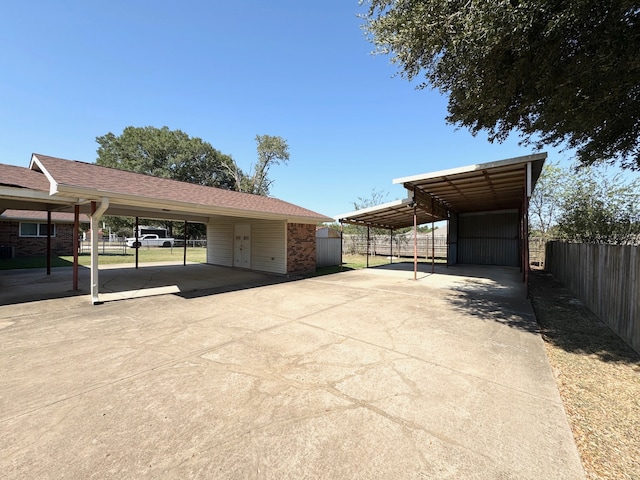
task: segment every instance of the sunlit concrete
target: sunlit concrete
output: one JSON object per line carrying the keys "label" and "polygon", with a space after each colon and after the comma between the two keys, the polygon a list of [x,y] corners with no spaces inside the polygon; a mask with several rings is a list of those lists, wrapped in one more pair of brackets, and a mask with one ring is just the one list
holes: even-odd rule
{"label": "sunlit concrete", "polygon": [[[0,275],[0,470],[5,478],[163,478],[494,479],[581,479],[585,478],[519,271],[507,268],[453,267],[430,274],[430,266],[413,281],[412,265],[398,265],[297,280],[208,266],[145,267],[134,273],[116,269],[100,270],[101,292],[117,295],[148,290],[155,294],[131,299],[112,299],[94,307],[86,293],[47,300],[34,300],[28,290],[52,288],[35,272],[30,282],[26,276]],[[173,288],[173,293],[157,294],[162,288]]]}

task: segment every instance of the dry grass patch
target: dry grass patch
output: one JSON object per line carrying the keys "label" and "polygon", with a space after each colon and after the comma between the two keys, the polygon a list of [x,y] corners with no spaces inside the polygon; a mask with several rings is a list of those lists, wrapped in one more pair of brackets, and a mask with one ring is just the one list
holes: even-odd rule
{"label": "dry grass patch", "polygon": [[543,272],[532,272],[530,279],[530,295],[548,355],[588,479],[624,480],[640,479],[640,356],[629,347],[566,289],[550,275]]}

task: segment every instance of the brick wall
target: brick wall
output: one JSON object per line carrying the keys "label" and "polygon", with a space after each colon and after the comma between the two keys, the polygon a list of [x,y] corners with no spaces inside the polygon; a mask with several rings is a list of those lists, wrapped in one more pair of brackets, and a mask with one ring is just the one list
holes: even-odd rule
{"label": "brick wall", "polygon": [[292,223],[287,225],[287,274],[302,274],[315,272],[316,268],[316,227],[312,224],[300,224]]}
{"label": "brick wall", "polygon": [[[14,247],[15,257],[45,256],[47,251],[47,241],[46,237],[19,237],[19,221],[0,221],[0,246],[10,246]],[[73,224],[55,224],[56,231],[55,236],[51,238],[51,249],[53,254],[58,255],[73,255]]]}

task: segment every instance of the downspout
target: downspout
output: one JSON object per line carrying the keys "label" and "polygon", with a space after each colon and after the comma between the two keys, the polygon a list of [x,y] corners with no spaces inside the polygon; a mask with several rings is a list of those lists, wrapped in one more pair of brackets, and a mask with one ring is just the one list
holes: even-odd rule
{"label": "downspout", "polygon": [[102,216],[109,207],[109,200],[107,197],[103,197],[99,208],[96,209],[96,201],[91,202],[91,208],[92,212],[91,217],[91,280],[91,290],[92,304],[99,304],[99,279],[98,256],[98,250],[99,246],[98,241],[98,235],[99,221]]}
{"label": "downspout", "polygon": [[186,219],[184,222],[184,240],[183,259],[183,266],[186,266],[187,260],[187,231],[188,223]]}

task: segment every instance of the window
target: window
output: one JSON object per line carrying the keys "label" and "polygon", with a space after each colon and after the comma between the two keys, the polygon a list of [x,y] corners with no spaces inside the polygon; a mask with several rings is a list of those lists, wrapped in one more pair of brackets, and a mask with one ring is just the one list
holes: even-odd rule
{"label": "window", "polygon": [[[36,223],[20,222],[20,237],[47,237],[47,223]],[[55,238],[56,229],[54,224],[51,224],[51,236]]]}

